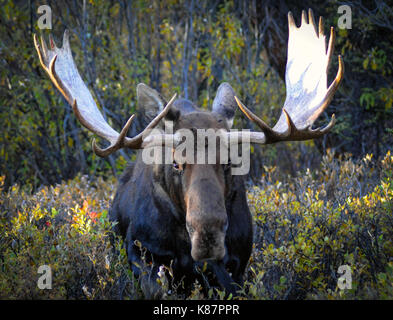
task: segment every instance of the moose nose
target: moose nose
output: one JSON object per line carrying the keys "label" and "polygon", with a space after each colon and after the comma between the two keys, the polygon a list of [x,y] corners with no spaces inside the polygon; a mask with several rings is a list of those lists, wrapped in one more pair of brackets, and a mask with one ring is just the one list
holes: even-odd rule
{"label": "moose nose", "polygon": [[191,255],[194,260],[197,261],[202,262],[206,261],[211,260],[219,261],[223,259],[225,255],[225,247],[223,246],[219,248],[207,248],[207,250],[200,250],[200,248],[196,248],[193,246],[191,251]]}
{"label": "moose nose", "polygon": [[225,246],[225,233],[215,231],[213,234],[209,232],[203,233],[195,232],[191,237],[191,254],[192,258],[196,261],[216,260],[218,261],[223,259],[225,255],[226,251]]}

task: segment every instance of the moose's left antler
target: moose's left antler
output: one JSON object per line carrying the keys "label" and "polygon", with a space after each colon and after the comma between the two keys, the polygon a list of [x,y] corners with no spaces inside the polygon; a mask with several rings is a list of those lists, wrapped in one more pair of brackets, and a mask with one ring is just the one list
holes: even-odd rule
{"label": "moose's left antler", "polygon": [[334,114],[326,128],[312,129],[313,123],[326,108],[332,99],[342,79],[344,70],[342,57],[338,56],[339,67],[336,77],[329,87],[327,87],[327,73],[331,60],[334,44],[334,30],[332,26],[327,51],[323,26],[323,21],[321,16],[318,29],[315,23],[313,12],[309,8],[308,17],[303,9],[301,27],[297,27],[291,12],[288,13],[289,34],[288,47],[288,52],[285,78],[286,82],[286,98],[281,115],[276,125],[271,128],[262,120],[253,113],[235,97],[238,105],[245,115],[262,129],[262,132],[251,132],[251,143],[268,144],[283,141],[306,140],[316,138],[325,134],[331,129],[335,122]]}

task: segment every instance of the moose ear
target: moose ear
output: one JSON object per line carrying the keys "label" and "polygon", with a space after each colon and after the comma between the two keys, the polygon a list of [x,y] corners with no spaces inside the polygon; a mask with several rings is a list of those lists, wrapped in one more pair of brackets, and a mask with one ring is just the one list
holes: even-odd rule
{"label": "moose ear", "polygon": [[229,129],[233,124],[234,115],[237,108],[237,104],[234,97],[235,93],[232,87],[227,83],[222,83],[219,87],[215,98],[213,102],[212,111],[218,113],[225,118]]}
{"label": "moose ear", "polygon": [[[159,92],[151,88],[142,82],[137,85],[137,94],[138,106],[144,114],[146,119],[150,122],[166,107],[167,101],[163,98]],[[172,105],[169,111],[165,117],[166,120],[170,120],[175,121],[179,116],[179,111]]]}
{"label": "moose ear", "polygon": [[162,111],[166,104],[166,102],[162,96],[155,90],[143,83],[139,83],[137,86],[137,93],[138,107],[143,111],[145,115],[150,121],[161,111]]}

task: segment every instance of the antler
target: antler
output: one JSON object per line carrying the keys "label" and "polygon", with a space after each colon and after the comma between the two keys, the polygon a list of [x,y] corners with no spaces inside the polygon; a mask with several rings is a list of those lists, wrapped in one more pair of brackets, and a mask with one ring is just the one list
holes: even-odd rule
{"label": "antler", "polygon": [[57,48],[51,35],[49,36],[50,50],[41,36],[41,46],[38,42],[37,38],[34,34],[34,42],[42,67],[48,74],[53,83],[71,105],[76,116],[82,125],[97,135],[109,141],[111,145],[104,149],[99,148],[93,139],[92,145],[94,152],[101,157],[105,157],[123,147],[135,149],[143,148],[143,138],[147,136],[149,131],[154,128],[167,113],[176,97],[176,93],[165,107],[150,123],[141,133],[132,138],[125,137],[135,115],[132,115],[126,123],[120,133],[114,130],[105,120],[98,108],[91,94],[80,76],[74,61],[72,55],[69,43],[69,34],[67,29],[64,34],[62,48]]}
{"label": "antler", "polygon": [[319,137],[327,133],[335,123],[334,114],[329,124],[323,128],[312,129],[312,125],[322,112],[327,108],[343,77],[344,69],[342,57],[338,56],[339,67],[336,77],[327,89],[327,74],[330,63],[334,45],[334,30],[332,26],[327,51],[326,46],[322,16],[319,20],[319,29],[315,23],[313,12],[309,9],[307,22],[307,13],[302,10],[302,19],[300,28],[296,26],[292,13],[288,13],[289,34],[287,63],[286,68],[286,90],[287,94],[282,113],[276,125],[272,128],[248,109],[239,99],[235,97],[239,107],[246,116],[261,128],[263,132],[251,132],[251,143],[269,144],[281,141],[308,140]]}

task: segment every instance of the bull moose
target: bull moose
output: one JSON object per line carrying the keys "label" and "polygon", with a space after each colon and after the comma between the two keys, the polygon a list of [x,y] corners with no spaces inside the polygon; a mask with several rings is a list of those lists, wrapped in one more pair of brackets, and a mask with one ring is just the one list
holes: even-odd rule
{"label": "bull moose", "polygon": [[[140,275],[141,250],[137,244],[142,244],[149,256],[151,269],[150,275],[142,277],[146,283],[154,286],[160,265],[171,265],[175,279],[183,279],[187,285],[202,277],[197,267],[206,262],[215,282],[229,292],[236,292],[236,284],[242,284],[244,272],[251,253],[253,236],[251,215],[247,203],[243,176],[232,174],[230,160],[223,164],[217,151],[216,163],[179,162],[173,155],[173,162],[148,164],[143,161],[142,151],[138,153],[137,160],[126,169],[119,182],[117,191],[110,210],[110,220],[118,222],[115,229],[125,240],[128,259],[135,274]],[[289,33],[286,72],[286,98],[278,123],[272,128],[241,103],[229,83],[222,83],[219,87],[210,112],[201,110],[190,101],[183,99],[176,99],[176,95],[168,102],[155,90],[142,83],[137,86],[138,105],[143,108],[146,115],[152,115],[146,128],[133,138],[127,137],[127,132],[134,118],[132,114],[119,134],[106,122],[79,73],[73,59],[69,43],[69,33],[65,30],[62,48],[57,48],[50,35],[50,50],[41,37],[41,45],[34,34],[34,42],[42,66],[56,87],[70,104],[77,118],[84,127],[111,143],[107,148],[101,148],[93,141],[93,150],[98,155],[104,157],[122,148],[140,149],[155,148],[158,144],[173,151],[178,141],[169,147],[161,141],[175,140],[176,132],[186,128],[197,135],[197,129],[210,129],[224,131],[229,138],[234,137],[231,128],[237,107],[260,128],[262,132],[249,132],[249,142],[257,144],[269,144],[281,141],[298,141],[321,137],[331,129],[335,121],[334,114],[328,125],[323,128],[312,129],[313,123],[328,106],[343,77],[343,59],[338,55],[338,72],[332,83],[327,87],[327,74],[333,52],[334,32],[332,27],[327,48],[321,17],[317,28],[311,8],[308,13],[302,12],[301,24],[298,28],[290,11],[288,15]],[[149,130],[161,127],[166,123],[171,123],[175,134],[150,134]],[[235,143],[240,144],[245,142],[241,133]]]}

